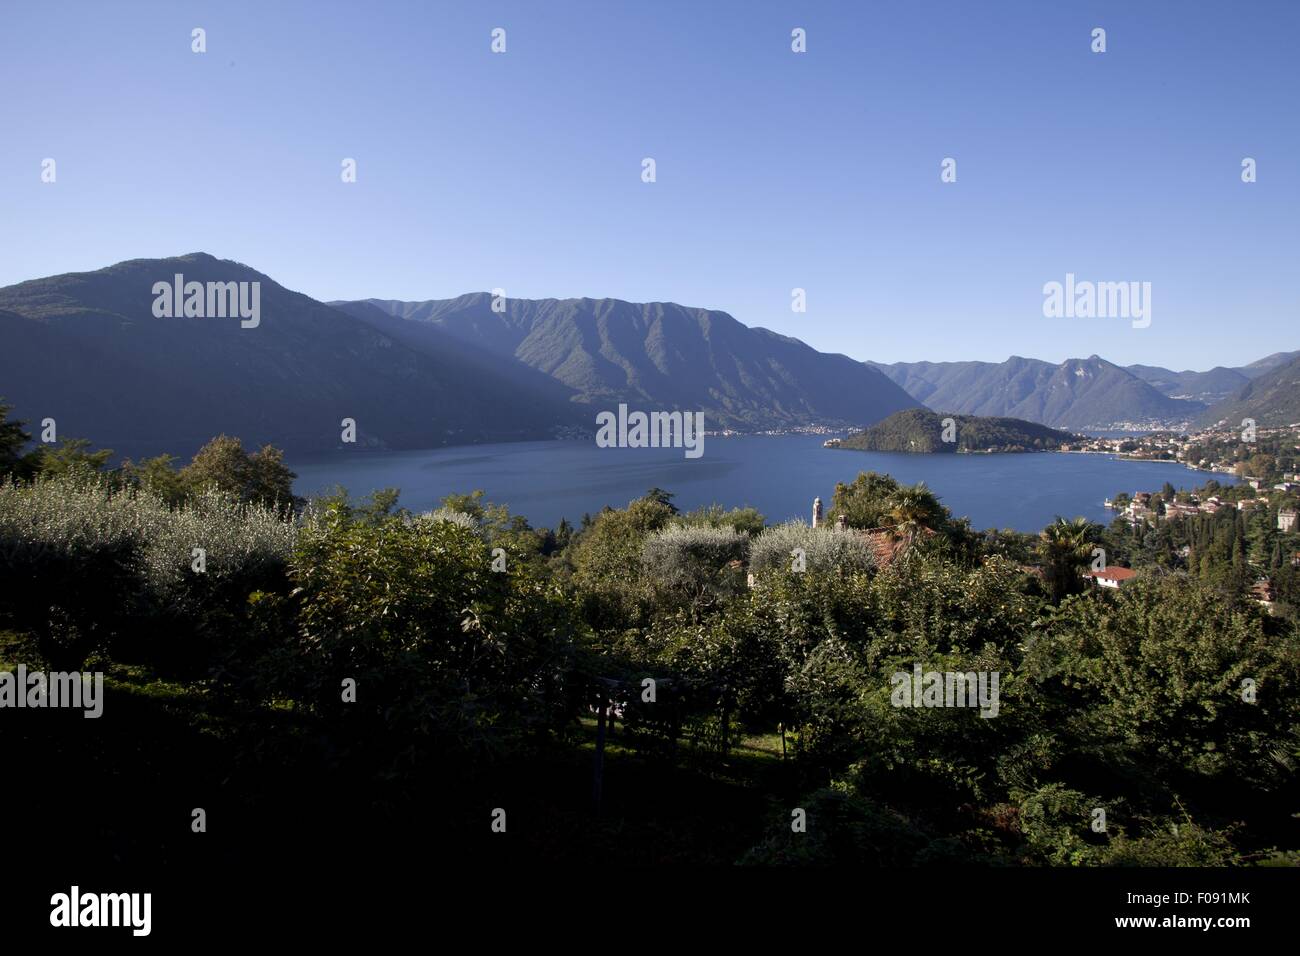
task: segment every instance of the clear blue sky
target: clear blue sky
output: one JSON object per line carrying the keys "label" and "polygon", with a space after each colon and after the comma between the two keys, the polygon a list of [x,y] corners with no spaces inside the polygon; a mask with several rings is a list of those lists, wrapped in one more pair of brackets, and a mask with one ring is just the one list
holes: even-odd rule
{"label": "clear blue sky", "polygon": [[[1300,55],[1300,3],[1088,2],[519,2],[3,2],[0,15],[0,283],[200,250],[244,262],[315,298],[443,298],[499,286],[515,297],[609,296],[708,307],[857,358],[883,361],[1087,357],[1189,368],[1246,363],[1274,350],[1300,348]],[[1152,326],[1140,330],[1121,319],[1044,319],[1042,285],[1072,272],[1082,279],[1152,282]],[[939,182],[940,160],[957,159],[958,183]],[[207,29],[208,53],[190,52],[190,29]],[[358,183],[340,183],[342,158],[358,160]],[[808,53],[790,52],[791,28],[807,29]],[[1258,183],[1239,181],[1244,156],[1258,160]],[[40,161],[57,159],[57,184],[40,183]],[[507,53],[491,54],[489,32],[507,29]],[[808,312],[791,312],[790,289],[807,289]],[[641,183],[641,158],[657,160],[658,182]],[[1090,31],[1107,29],[1107,53],[1090,52]]]}

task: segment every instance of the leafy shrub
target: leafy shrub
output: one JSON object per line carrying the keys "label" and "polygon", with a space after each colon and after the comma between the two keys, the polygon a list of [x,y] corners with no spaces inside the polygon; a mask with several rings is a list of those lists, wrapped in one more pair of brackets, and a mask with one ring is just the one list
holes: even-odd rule
{"label": "leafy shrub", "polygon": [[[158,508],[158,501],[135,495],[133,501],[153,519],[143,552],[145,573],[151,592],[164,602],[183,602],[191,611],[207,601],[211,593],[229,590],[232,584],[245,597],[250,589],[243,582],[255,582],[283,571],[294,545],[298,531],[294,524],[283,520],[270,508],[242,503],[229,494],[211,488],[197,494],[184,506],[173,511]],[[193,570],[193,548],[203,548],[205,569],[201,578]]]}
{"label": "leafy shrub", "polygon": [[[1001,795],[991,773],[998,757],[1034,728],[1039,707],[1025,698],[1024,683],[1015,675],[1020,648],[1041,605],[1007,587],[1018,572],[999,558],[970,570],[931,554],[870,574],[839,575],[797,574],[769,575],[754,590],[754,612],[777,654],[785,661],[792,716],[800,726],[800,756],[835,773],[859,762],[877,779],[890,802],[903,801],[908,790],[923,796],[919,803],[981,799]],[[925,671],[996,672],[1000,679],[998,716],[988,720],[969,708],[900,708],[893,705],[891,676],[898,671],[910,674],[918,663]]]}
{"label": "leafy shrub", "polygon": [[[106,478],[86,475],[0,486],[0,606],[19,627],[35,634],[43,655],[51,664],[78,670],[92,648],[103,647],[130,660],[198,666],[205,664],[253,589],[280,587],[297,531],[270,508],[241,503],[217,490],[206,490],[175,510],[149,491],[128,488],[115,490]],[[204,573],[194,571],[194,548],[204,549]]]}
{"label": "leafy shrub", "polygon": [[222,435],[209,441],[179,473],[179,480],[192,494],[213,486],[243,502],[252,502],[271,507],[283,508],[293,504],[292,482],[295,476],[284,463],[282,451],[268,444],[252,454],[245,451],[239,438]]}
{"label": "leafy shrub", "polygon": [[817,791],[802,800],[806,816],[806,832],[795,832],[792,828],[793,817],[788,813],[772,823],[770,835],[746,853],[740,862],[747,865],[846,865],[876,867],[912,866],[931,840],[924,832],[900,813],[854,793],[842,784]]}
{"label": "leafy shrub", "polygon": [[[155,497],[136,494],[132,499],[152,520],[141,553],[149,625],[117,643],[121,653],[194,673],[203,671],[220,659],[225,667],[250,666],[259,649],[246,644],[247,597],[254,592],[286,589],[286,570],[298,533],[296,523],[284,519],[277,507],[239,501],[233,494],[210,487],[191,495],[182,506],[170,511]],[[203,572],[195,570],[195,548],[203,549]]]}
{"label": "leafy shrub", "polygon": [[78,670],[90,652],[128,619],[131,605],[142,589],[141,549],[147,537],[149,524],[127,498],[113,496],[103,481],[84,476],[65,480],[43,479],[30,484],[8,483],[0,486],[0,609],[17,629],[34,633],[41,654],[54,669]]}
{"label": "leafy shrub", "polygon": [[[496,752],[524,731],[559,727],[574,715],[566,679],[573,662],[575,623],[562,593],[523,562],[508,562],[508,572],[493,572],[491,553],[477,534],[457,521],[392,518],[360,524],[333,507],[305,523],[291,567],[300,655],[305,665],[287,692],[312,706],[358,746],[373,746],[391,736],[398,744],[424,740],[436,751]],[[343,703],[341,690],[345,679],[356,680],[356,703]]]}
{"label": "leafy shrub", "polygon": [[673,525],[651,534],[645,541],[641,561],[643,569],[658,592],[672,602],[694,605],[741,593],[745,586],[743,563],[750,550],[749,536],[730,527],[690,526]]}
{"label": "leafy shrub", "polygon": [[1080,741],[1105,741],[1102,759],[1120,769],[1136,768],[1171,781],[1184,775],[1270,782],[1278,766],[1269,755],[1287,743],[1285,733],[1300,721],[1300,635],[1293,629],[1274,635],[1256,608],[1226,602],[1216,590],[1179,575],[1160,580],[1135,580],[1116,593],[1095,593],[1068,599],[1031,650],[1027,666],[1056,704],[1061,728]]}
{"label": "leafy shrub", "polygon": [[754,536],[763,530],[765,523],[764,516],[752,507],[734,508],[728,510],[717,504],[702,506],[687,513],[678,515],[673,519],[673,523],[683,526],[723,528],[728,527]]}
{"label": "leafy shrub", "polygon": [[1243,861],[1233,846],[1229,834],[1204,828],[1190,821],[1179,823],[1167,821],[1162,825],[1154,828],[1148,833],[1135,837],[1119,834],[1113,839],[1103,861],[1108,866],[1168,867],[1176,866],[1201,867],[1220,867],[1238,865]]}
{"label": "leafy shrub", "polygon": [[1107,851],[1104,837],[1092,832],[1093,811],[1098,808],[1107,809],[1101,800],[1067,788],[1063,784],[1055,783],[1046,786],[1026,797],[1020,807],[1019,818],[1021,830],[1032,853],[1050,865],[1095,865],[1103,860]]}
{"label": "leafy shrub", "polygon": [[479,521],[472,515],[462,511],[457,511],[446,507],[442,507],[420,516],[423,520],[448,522],[475,533],[479,527]]}
{"label": "leafy shrub", "polygon": [[601,630],[616,630],[632,626],[641,619],[651,590],[642,571],[641,556],[647,535],[666,526],[674,514],[673,506],[655,497],[648,496],[631,502],[625,510],[605,509],[577,538],[572,548],[573,579],[585,619],[594,627]]}
{"label": "leafy shrub", "polygon": [[750,555],[750,566],[754,571],[791,570],[793,560],[791,553],[797,548],[804,550],[806,567],[809,571],[820,572],[841,569],[846,572],[865,571],[875,567],[874,553],[868,541],[855,532],[826,527],[816,528],[798,521],[792,521],[765,529],[753,542]]}

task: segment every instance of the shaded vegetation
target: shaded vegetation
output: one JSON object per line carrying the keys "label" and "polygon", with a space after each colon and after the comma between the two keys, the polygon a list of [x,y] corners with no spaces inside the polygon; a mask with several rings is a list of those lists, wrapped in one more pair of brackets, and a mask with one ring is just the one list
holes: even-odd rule
{"label": "shaded vegetation", "polygon": [[[5,711],[0,744],[43,784],[22,802],[19,847],[149,864],[218,856],[245,865],[330,858],[328,834],[356,833],[347,850],[362,859],[390,842],[438,851],[438,860],[486,864],[520,861],[891,865],[1225,865],[1296,861],[1300,752],[1300,630],[1239,593],[1179,569],[1141,576],[1116,592],[1085,586],[1078,571],[1101,528],[1061,519],[1039,537],[970,530],[925,489],[866,474],[835,489],[847,530],[764,524],[760,514],[716,508],[682,515],[662,489],[572,527],[538,529],[477,493],[450,497],[432,514],[410,514],[392,489],[358,502],[341,493],[290,509],[266,500],[256,482],[168,490],[169,463],[146,481],[127,468],[30,477],[0,485],[0,665],[105,671],[108,697],[98,721],[67,711]],[[899,706],[895,675],[924,671],[999,675],[996,715],[961,706]],[[189,840],[190,808],[204,806],[221,841]],[[247,468],[228,441],[213,458],[226,476]],[[599,814],[593,800],[597,737],[605,753]],[[492,809],[507,811],[509,840],[491,833]]]}

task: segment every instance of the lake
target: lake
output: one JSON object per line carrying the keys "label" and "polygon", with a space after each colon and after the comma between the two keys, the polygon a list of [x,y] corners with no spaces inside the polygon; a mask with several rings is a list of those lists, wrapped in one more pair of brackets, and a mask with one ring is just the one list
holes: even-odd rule
{"label": "lake", "polygon": [[674,503],[684,510],[713,503],[756,507],[772,523],[792,518],[809,519],[813,498],[820,495],[828,511],[836,481],[850,481],[861,471],[886,472],[905,484],[924,481],[956,516],[968,516],[976,528],[997,527],[1036,532],[1058,515],[1108,523],[1112,516],[1101,502],[1119,491],[1158,490],[1167,482],[1189,489],[1212,478],[1229,483],[1232,478],[1193,471],[1175,463],[1124,461],[1108,455],[1047,453],[977,455],[876,453],[823,448],[823,436],[784,436],[706,437],[702,458],[686,459],[681,449],[597,448],[593,441],[548,441],[467,446],[404,452],[343,451],[291,461],[298,495],[316,495],[342,484],[357,499],[385,486],[401,488],[401,505],[415,512],[436,508],[442,496],[482,489],[489,501],[504,504],[537,527],[554,527],[563,516],[573,523],[607,505],[622,507],[654,486],[675,493]]}

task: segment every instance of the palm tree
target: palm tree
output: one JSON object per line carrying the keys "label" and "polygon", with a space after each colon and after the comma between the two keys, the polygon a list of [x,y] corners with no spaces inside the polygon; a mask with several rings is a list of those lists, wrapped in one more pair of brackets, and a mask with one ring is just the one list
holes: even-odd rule
{"label": "palm tree", "polygon": [[1091,547],[1096,525],[1081,516],[1070,521],[1058,516],[1041,532],[1038,549],[1043,562],[1044,577],[1049,586],[1052,601],[1058,604],[1065,596],[1082,590],[1082,570],[1091,560]]}
{"label": "palm tree", "polygon": [[910,543],[924,530],[932,530],[943,521],[944,509],[937,498],[923,483],[901,487],[891,496],[889,516],[894,525],[894,535]]}

